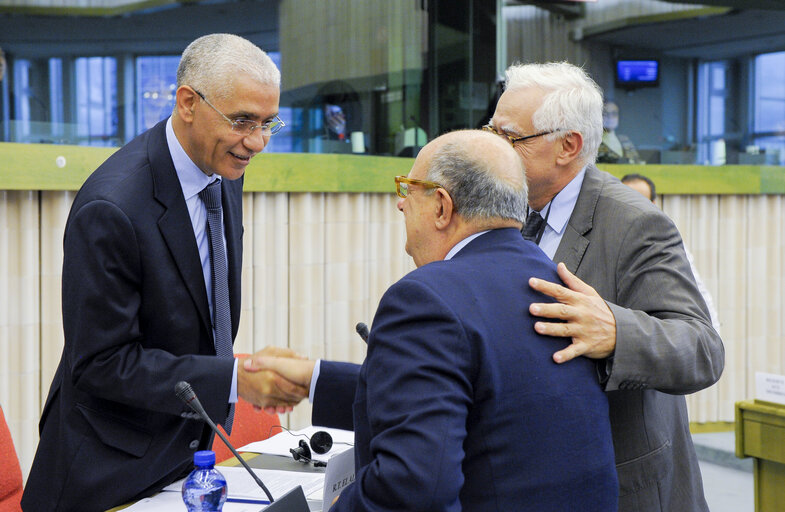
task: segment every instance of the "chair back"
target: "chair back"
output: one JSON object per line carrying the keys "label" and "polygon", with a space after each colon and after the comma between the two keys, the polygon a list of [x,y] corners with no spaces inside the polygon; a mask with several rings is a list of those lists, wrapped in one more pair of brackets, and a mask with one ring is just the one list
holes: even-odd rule
{"label": "chair back", "polygon": [[5,512],[21,512],[21,500],[23,488],[23,480],[18,457],[14,447],[12,437],[3,413],[2,407],[0,407],[0,511]]}

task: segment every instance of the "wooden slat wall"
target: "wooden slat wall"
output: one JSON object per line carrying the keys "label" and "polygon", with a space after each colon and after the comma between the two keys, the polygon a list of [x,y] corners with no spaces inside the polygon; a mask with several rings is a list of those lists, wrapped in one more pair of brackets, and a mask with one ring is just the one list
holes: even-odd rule
{"label": "wooden slat wall", "polygon": [[[353,329],[359,320],[370,324],[379,299],[389,285],[414,267],[405,250],[403,221],[393,194],[359,193],[245,193],[245,248],[243,278],[243,311],[236,352],[252,352],[269,345],[288,346],[308,356],[362,362],[366,348]],[[785,373],[784,327],[785,195],[665,195],[658,202],[676,222],[719,311],[726,356],[725,372],[717,385],[688,397],[691,422],[733,421],[734,402],[754,395],[754,372]],[[74,192],[0,191],[0,397],[26,474],[37,443],[37,419],[63,348],[60,308],[60,270],[62,259],[62,232]],[[290,425],[297,427],[309,424],[310,406],[302,403],[290,417]]]}
{"label": "wooden slat wall", "polygon": [[663,208],[675,221],[694,256],[702,279],[711,293],[718,311],[726,353],[726,363],[723,375],[717,385],[688,397],[691,421],[733,421],[735,401],[754,396],[755,372],[760,371],[779,374],[785,373],[785,362],[783,317],[785,306],[782,276],[785,264],[785,204],[781,195],[761,195],[757,196],[665,196],[662,201]]}
{"label": "wooden slat wall", "polygon": [[38,439],[37,420],[40,413],[40,350],[48,350],[48,345],[42,342],[40,307],[41,298],[39,216],[39,193],[31,191],[0,191],[0,401],[25,473]]}

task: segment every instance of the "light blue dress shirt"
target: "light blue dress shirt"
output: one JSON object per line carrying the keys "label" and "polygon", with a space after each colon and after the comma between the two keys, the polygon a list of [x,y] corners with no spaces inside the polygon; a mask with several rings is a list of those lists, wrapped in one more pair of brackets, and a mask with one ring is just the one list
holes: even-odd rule
{"label": "light blue dress shirt", "polygon": [[584,167],[555,197],[538,212],[544,219],[547,215],[547,222],[539,246],[546,254],[552,260],[563,236],[565,229],[574,209],[585,175],[586,168]]}
{"label": "light blue dress shirt", "polygon": [[[210,260],[210,241],[206,230],[207,212],[203,202],[199,196],[199,192],[212,182],[222,178],[217,175],[208,176],[197,167],[187,154],[175,136],[172,125],[171,116],[166,123],[166,134],[168,146],[181,187],[192,224],[200,256],[209,307],[212,315],[213,309],[212,274]],[[235,360],[229,403],[237,402],[237,361]],[[226,250],[226,241],[224,237],[224,250]],[[215,339],[215,333],[213,329],[213,339]]]}

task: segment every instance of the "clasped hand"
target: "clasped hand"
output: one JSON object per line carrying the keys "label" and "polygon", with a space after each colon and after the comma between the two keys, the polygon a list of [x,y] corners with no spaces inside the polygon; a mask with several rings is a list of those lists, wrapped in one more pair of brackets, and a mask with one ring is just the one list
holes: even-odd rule
{"label": "clasped hand", "polygon": [[254,364],[254,361],[276,360],[291,361],[296,361],[307,364],[309,361],[290,349],[279,347],[268,347],[248,357],[241,358],[238,364],[237,380],[238,394],[245,400],[251,403],[258,409],[263,409],[269,413],[282,413],[289,412],[304,398],[308,396],[309,387],[282,375],[273,367]]}
{"label": "clasped hand", "polygon": [[567,287],[532,277],[529,282],[531,288],[555,299],[558,303],[531,303],[529,310],[532,315],[544,318],[561,320],[562,322],[537,321],[534,326],[537,333],[545,335],[572,338],[571,345],[555,353],[552,359],[558,363],[563,363],[579,356],[583,356],[594,359],[601,359],[610,356],[615,349],[616,339],[616,326],[615,317],[606,303],[593,288],[578,278],[567,269],[564,263],[559,263],[557,267],[558,274]]}

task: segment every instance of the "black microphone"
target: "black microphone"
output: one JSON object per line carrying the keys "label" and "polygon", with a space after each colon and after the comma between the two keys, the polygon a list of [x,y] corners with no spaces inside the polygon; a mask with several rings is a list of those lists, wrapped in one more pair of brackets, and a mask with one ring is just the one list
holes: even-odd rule
{"label": "black microphone", "polygon": [[198,414],[212,429],[218,435],[233,454],[242,464],[248,472],[262,489],[271,503],[275,502],[272,495],[262,481],[248,465],[231,444],[221,431],[219,431],[214,423],[207,414],[189,383],[181,381],[176,384],[175,389],[176,396]]}
{"label": "black microphone", "polygon": [[356,331],[363,341],[367,343],[368,342],[369,330],[368,326],[365,323],[361,322],[356,325]]}

